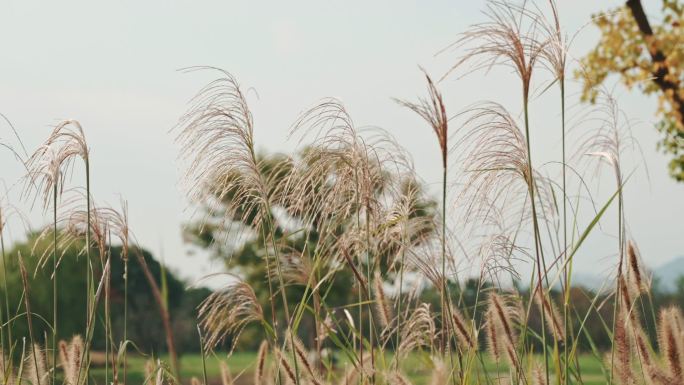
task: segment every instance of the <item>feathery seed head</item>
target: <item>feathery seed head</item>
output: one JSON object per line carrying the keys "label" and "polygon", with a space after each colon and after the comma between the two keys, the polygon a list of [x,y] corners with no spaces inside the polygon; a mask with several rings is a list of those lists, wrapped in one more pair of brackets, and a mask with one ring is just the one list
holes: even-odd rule
{"label": "feathery seed head", "polygon": [[251,322],[263,320],[263,311],[251,286],[237,277],[232,277],[236,280],[209,295],[199,306],[199,322],[206,334],[206,349],[214,347],[229,336],[233,337],[233,341],[237,340],[245,326]]}

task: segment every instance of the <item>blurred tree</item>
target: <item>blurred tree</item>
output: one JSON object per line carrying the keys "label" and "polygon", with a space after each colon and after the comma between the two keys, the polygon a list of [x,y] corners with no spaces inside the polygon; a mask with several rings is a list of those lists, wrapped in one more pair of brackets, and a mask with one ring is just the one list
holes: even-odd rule
{"label": "blurred tree", "polygon": [[[15,244],[7,254],[7,285],[12,316],[18,317],[13,324],[13,339],[20,342],[21,338],[28,335],[22,300],[23,289],[17,260],[19,253],[23,256],[29,275],[30,299],[32,312],[39,315],[33,318],[34,333],[42,339],[49,326],[44,320],[51,320],[52,302],[51,266],[37,268],[40,254],[51,249],[50,236],[39,240],[37,234],[29,234],[27,241]],[[157,305],[141,265],[132,257],[128,267],[129,282],[128,315],[128,339],[145,352],[160,352],[166,349],[165,336]],[[86,288],[85,264],[81,262],[84,257],[80,251],[83,245],[76,243],[63,251],[58,270],[60,281],[58,292],[59,324],[59,339],[67,339],[76,334],[83,335],[85,330]],[[196,308],[209,293],[208,289],[185,289],[185,284],[168,271],[164,271],[166,278],[166,299],[176,337],[178,350],[199,351],[196,335]],[[111,312],[114,342],[122,340],[124,319],[124,264],[121,257],[122,251],[121,246],[111,246]],[[140,253],[157,283],[161,286],[162,266],[147,250],[133,248],[128,254]],[[105,320],[99,318],[93,340],[93,349],[104,350],[105,342],[103,325]],[[95,263],[96,279],[99,283],[101,271],[99,263]],[[100,318],[102,314],[103,304],[100,300]],[[0,286],[0,299],[5,297]]]}
{"label": "blurred tree", "polygon": [[[213,257],[223,261],[228,271],[238,275],[252,286],[263,307],[266,319],[271,319],[272,309],[276,310],[281,318],[284,308],[280,295],[270,298],[265,259],[267,252],[263,245],[272,243],[256,231],[253,225],[255,213],[239,210],[234,217],[226,217],[227,208],[235,194],[231,191],[204,204],[200,209],[204,214],[200,220],[185,226],[185,238],[187,242],[209,251]],[[270,182],[267,187],[269,195],[278,197],[270,213],[276,239],[274,243],[279,248],[282,261],[286,266],[287,285],[286,296],[290,304],[299,303],[303,296],[308,273],[306,265],[314,258],[314,254],[322,242],[319,227],[324,220],[322,212],[316,213],[311,224],[305,226],[301,213],[288,209],[287,197],[278,196],[289,176],[296,172],[307,172],[295,168],[292,160],[281,154],[259,154],[257,157],[261,175]],[[326,306],[334,310],[336,306],[358,303],[358,287],[351,269],[340,269],[339,264],[330,263],[317,273],[323,276],[334,269],[324,291]],[[416,193],[411,216],[425,217],[430,224],[435,213],[436,203]],[[393,254],[398,253],[399,245],[377,247],[382,255],[374,255],[381,264],[381,271],[386,272]],[[305,317],[301,328],[303,340],[311,346],[315,343],[315,329],[312,317]],[[242,339],[248,347],[256,347],[263,336],[257,336],[259,328],[247,328]],[[357,215],[355,211],[348,213],[348,222],[339,223],[329,238],[341,238]],[[422,191],[422,186],[415,180],[408,176],[387,175],[386,178],[405,178],[403,184],[407,196],[409,190]],[[414,244],[435,229],[430,225],[412,233],[412,238],[407,242]],[[380,197],[384,192],[384,186],[377,186],[375,193]],[[240,207],[252,208],[257,206],[245,201]],[[271,277],[273,288],[278,286],[275,276]],[[331,261],[339,261],[342,256],[332,256]],[[380,232],[385,224],[378,224]],[[365,267],[359,267],[359,271],[365,272]],[[352,210],[362,211],[361,206]],[[225,176],[228,180],[237,176]],[[314,308],[318,305],[309,303]]]}
{"label": "blurred tree", "polygon": [[672,156],[669,166],[672,177],[679,181],[684,181],[684,90],[681,85],[684,80],[684,31],[681,26],[684,8],[679,0],[662,0],[660,21],[653,25],[645,13],[640,0],[628,0],[624,7],[594,16],[593,22],[601,30],[601,37],[595,48],[582,59],[580,70],[576,71],[576,76],[584,81],[583,99],[593,101],[597,95],[596,87],[605,81],[609,74],[617,74],[627,87],[637,86],[645,95],[657,94],[659,103],[657,113],[661,120],[656,126],[663,136],[659,144],[661,149]]}

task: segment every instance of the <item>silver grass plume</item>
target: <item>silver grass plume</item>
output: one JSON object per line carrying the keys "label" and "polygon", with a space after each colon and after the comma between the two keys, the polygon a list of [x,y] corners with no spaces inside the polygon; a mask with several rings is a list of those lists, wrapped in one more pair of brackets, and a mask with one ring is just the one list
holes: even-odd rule
{"label": "silver grass plume", "polygon": [[[288,359],[278,348],[274,348],[274,354],[279,364],[280,370],[283,375],[286,384],[291,385],[298,383],[298,378],[293,368]],[[254,385],[266,385],[262,383],[258,383]]]}
{"label": "silver grass plume", "polygon": [[308,352],[299,338],[294,335],[292,331],[288,331],[286,334],[288,335],[286,339],[289,350],[292,352],[297,361],[298,366],[296,367],[303,369],[307,379],[314,385],[322,385],[323,383],[321,376],[317,369],[308,357]]}
{"label": "silver grass plume", "polygon": [[487,335],[490,354],[498,361],[503,355],[512,367],[519,371],[521,369],[520,362],[517,352],[517,336],[515,323],[519,316],[517,307],[508,304],[502,296],[492,291],[488,297],[488,305],[485,317],[487,325]]}
{"label": "silver grass plume", "polygon": [[206,334],[206,345],[207,349],[214,347],[230,335],[235,342],[239,337],[242,331],[249,323],[263,321],[263,311],[251,286],[233,275],[234,280],[210,295],[202,302],[199,308],[199,323]]}
{"label": "silver grass plume", "polygon": [[430,377],[429,385],[440,385],[447,384],[449,379],[449,372],[447,367],[444,361],[440,357],[432,356],[431,360],[433,364],[432,373]]}
{"label": "silver grass plume", "polygon": [[667,366],[670,378],[677,379],[682,379],[684,375],[684,325],[681,312],[678,307],[673,306],[667,308],[661,309],[660,313],[658,329],[658,342],[660,351]]}
{"label": "silver grass plume", "polygon": [[34,344],[32,348],[25,358],[26,367],[25,378],[34,385],[46,385],[48,380],[49,373],[47,367],[47,362],[44,350],[38,344]]}
{"label": "silver grass plume", "polygon": [[59,194],[63,193],[65,175],[68,175],[73,163],[74,158],[81,158],[87,164],[89,160],[89,151],[83,130],[79,122],[75,120],[65,120],[58,124],[47,139],[31,156],[27,161],[28,179],[26,187],[28,192],[35,187],[41,199],[42,205],[46,209],[50,206],[54,189]]}
{"label": "silver grass plume", "polygon": [[488,20],[482,23],[473,25],[446,49],[454,48],[465,50],[465,54],[461,56],[443,78],[455,71],[465,63],[471,63],[471,68],[467,71],[487,70],[494,66],[501,65],[511,68],[521,81],[524,99],[528,99],[531,86],[532,75],[537,63],[543,55],[547,41],[539,36],[538,20],[531,16],[530,12],[522,6],[513,5],[505,1],[489,0],[485,14]]}
{"label": "silver grass plume", "polygon": [[401,328],[401,342],[397,349],[396,353],[399,358],[404,358],[412,351],[419,348],[431,348],[435,337],[435,326],[429,304],[425,303],[421,303],[413,311],[409,317],[404,323]]}
{"label": "silver grass plume", "polygon": [[395,371],[388,374],[387,379],[389,384],[398,385],[413,385],[406,375],[398,371]]}
{"label": "silver grass plume", "polygon": [[375,296],[376,306],[377,311],[380,321],[382,328],[388,329],[391,325],[394,317],[392,313],[392,307],[389,302],[384,290],[383,285],[383,281],[381,276],[379,270],[376,270],[374,279],[373,283],[373,287]]}
{"label": "silver grass plume", "polygon": [[540,312],[544,312],[547,328],[551,333],[556,341],[565,341],[565,333],[563,321],[557,307],[550,297],[550,294],[546,292],[543,288],[537,287],[535,295],[535,302],[537,303]]}
{"label": "silver grass plume", "polygon": [[64,375],[65,382],[70,385],[77,385],[78,383],[79,368],[81,367],[81,362],[84,346],[82,338],[78,335],[75,335],[68,344],[66,341],[60,341],[59,346],[59,355]]}
{"label": "silver grass plume", "polygon": [[233,385],[234,383],[232,375],[230,371],[229,367],[225,361],[220,361],[219,367],[220,371],[221,385]]}
{"label": "silver grass plume", "polygon": [[454,325],[453,329],[456,335],[457,340],[464,351],[470,350],[473,351],[478,349],[477,337],[473,330],[472,323],[467,321],[466,320],[459,309],[454,306],[452,306],[451,312],[453,325]]}
{"label": "silver grass plume", "polygon": [[272,183],[263,172],[262,163],[256,156],[254,138],[254,120],[244,93],[237,80],[228,72],[213,67],[195,67],[188,71],[209,70],[219,73],[219,78],[209,83],[191,100],[189,108],[178,122],[176,142],[181,146],[179,158],[186,162],[184,181],[191,202],[201,204],[221,202],[225,209],[224,219],[228,223],[235,221],[253,227],[257,232],[271,220],[270,208],[274,199]]}
{"label": "silver grass plume", "polygon": [[639,295],[641,293],[648,293],[650,290],[650,281],[642,267],[640,254],[636,245],[633,241],[629,240],[627,243],[627,281],[630,289],[633,296]]}
{"label": "silver grass plume", "polygon": [[265,376],[265,367],[266,359],[268,352],[268,343],[264,339],[260,345],[257,354],[256,367],[254,373],[254,385],[263,385]]}

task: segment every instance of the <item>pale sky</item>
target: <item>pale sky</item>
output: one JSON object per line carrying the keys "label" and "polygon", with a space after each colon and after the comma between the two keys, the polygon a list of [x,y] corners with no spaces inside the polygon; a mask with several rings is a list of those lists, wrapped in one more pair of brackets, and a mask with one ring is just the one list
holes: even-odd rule
{"label": "pale sky", "polygon": [[[323,97],[335,96],[344,102],[358,126],[374,125],[388,130],[413,155],[417,172],[433,187],[440,181],[439,157],[433,132],[413,115],[397,106],[392,97],[412,99],[425,93],[420,65],[439,78],[457,57],[456,51],[435,56],[471,24],[482,21],[483,1],[298,1],[294,2],[214,1],[127,1],[105,2],[79,1],[42,2],[13,0],[0,3],[0,110],[15,126],[31,152],[61,119],[72,118],[82,122],[91,150],[93,194],[97,201],[117,205],[121,196],[129,201],[131,226],[141,244],[159,256],[163,249],[165,262],[183,277],[193,280],[221,268],[202,255],[187,256],[181,240],[181,222],[188,217],[187,204],[179,188],[178,150],[170,131],[197,90],[211,79],[212,74],[177,72],[180,68],[199,65],[217,66],[234,74],[245,88],[253,88],[248,97],[254,114],[257,149],[289,152],[296,145],[287,139],[288,129],[299,113]],[[626,188],[627,215],[630,233],[634,235],[648,264],[655,267],[683,253],[684,184],[677,184],[667,176],[667,158],[654,149],[659,136],[654,127],[655,101],[617,86],[616,93],[623,108],[639,123],[633,133],[641,143],[651,182],[639,171]],[[506,69],[496,69],[488,74],[478,73],[462,79],[452,77],[440,84],[452,114],[478,100],[492,100],[504,103],[512,112],[520,113],[518,80]],[[551,91],[550,101],[534,100],[532,107],[532,140],[538,163],[559,157],[560,143],[557,131],[557,100]],[[609,233],[592,238],[577,260],[576,271],[599,273],[607,271],[614,242]],[[586,24],[591,14],[611,7],[621,1],[559,0],[562,24],[570,32]],[[22,175],[21,167],[0,149],[1,177],[10,184]],[[580,58],[596,41],[598,31],[588,26],[578,38],[571,54]],[[35,209],[29,215],[35,228],[47,222],[48,218]],[[578,87],[571,84],[569,94],[575,104]],[[1,125],[0,138],[7,140],[9,130]],[[75,172],[71,185],[82,184],[81,176]]]}

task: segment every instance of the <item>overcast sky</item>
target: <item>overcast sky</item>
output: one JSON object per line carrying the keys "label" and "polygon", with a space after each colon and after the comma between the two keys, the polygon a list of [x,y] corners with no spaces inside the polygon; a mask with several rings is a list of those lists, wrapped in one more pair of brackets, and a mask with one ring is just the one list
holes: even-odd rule
{"label": "overcast sky", "polygon": [[[358,126],[371,125],[386,129],[413,154],[416,170],[432,186],[440,181],[438,144],[429,128],[390,99],[394,97],[413,99],[425,92],[419,66],[440,77],[455,60],[457,52],[436,55],[471,24],[482,21],[483,1],[297,1],[293,2],[215,1],[82,1],[38,2],[21,0],[0,3],[0,110],[16,127],[29,151],[39,144],[58,121],[69,117],[82,122],[91,150],[93,194],[97,201],[117,205],[121,196],[129,201],[131,226],[141,244],[155,253],[185,278],[196,279],[220,267],[200,255],[187,255],[181,241],[181,222],[187,218],[186,203],[178,187],[177,148],[169,131],[186,108],[186,103],[213,75],[198,73],[184,74],[176,70],[187,66],[206,65],[220,67],[233,73],[244,86],[256,90],[248,95],[254,114],[257,147],[261,150],[290,151],[296,144],[287,141],[287,130],[300,112],[322,97],[333,96],[343,100]],[[627,223],[649,265],[656,266],[683,253],[684,184],[675,184],[666,173],[667,158],[654,148],[659,137],[654,127],[655,100],[617,87],[615,91],[623,108],[638,122],[633,133],[641,144],[651,180],[639,171],[627,187]],[[518,80],[506,70],[496,69],[486,75],[479,73],[460,80],[453,76],[441,84],[450,110],[455,112],[476,101],[488,99],[504,103],[516,114],[520,111]],[[557,128],[557,98],[549,102],[533,101],[532,142],[540,163],[558,157],[560,144]],[[591,14],[612,7],[620,1],[560,0],[562,23],[571,32],[586,24]],[[578,260],[577,271],[606,272],[614,241],[609,233],[594,238]],[[1,175],[9,184],[22,174],[21,166],[0,150]],[[596,42],[597,31],[588,26],[577,39],[572,54],[579,58]],[[46,218],[36,209],[29,215],[35,228],[46,222]],[[578,86],[570,85],[571,103],[575,104]],[[76,173],[71,181],[74,186],[83,182]],[[8,138],[7,127],[1,127],[0,138]]]}

